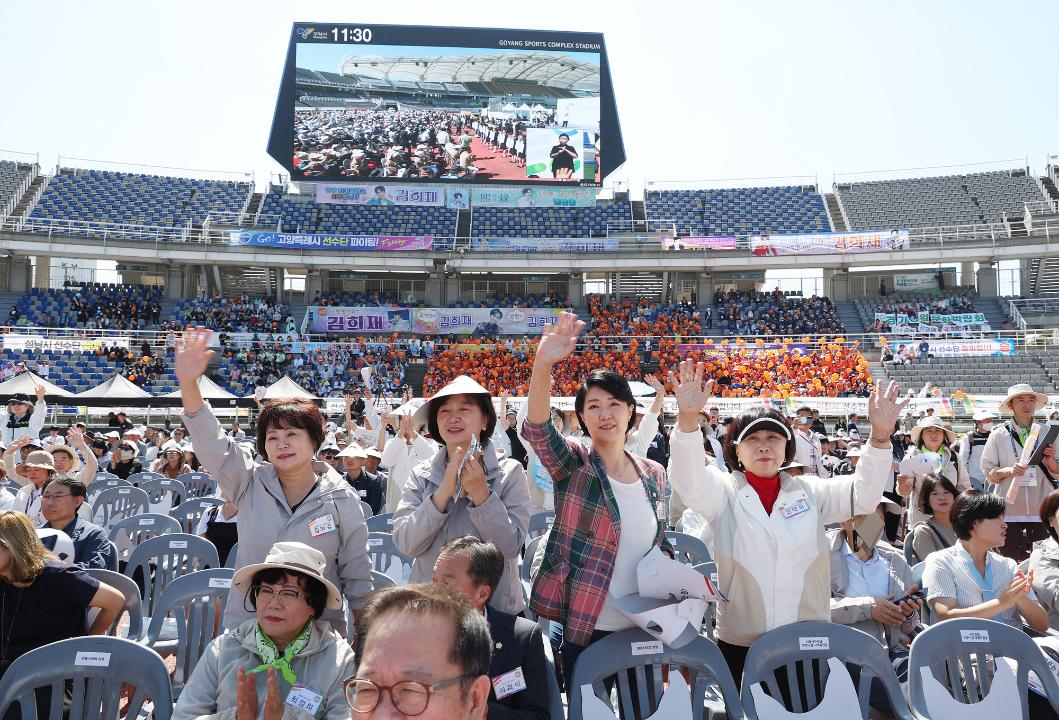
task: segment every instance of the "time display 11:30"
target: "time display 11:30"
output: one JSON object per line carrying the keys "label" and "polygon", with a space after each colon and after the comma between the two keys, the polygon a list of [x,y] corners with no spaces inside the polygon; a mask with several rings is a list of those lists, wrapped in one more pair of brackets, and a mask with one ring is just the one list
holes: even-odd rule
{"label": "time display 11:30", "polygon": [[335,42],[369,43],[372,39],[372,30],[369,28],[345,28],[332,28],[331,33]]}

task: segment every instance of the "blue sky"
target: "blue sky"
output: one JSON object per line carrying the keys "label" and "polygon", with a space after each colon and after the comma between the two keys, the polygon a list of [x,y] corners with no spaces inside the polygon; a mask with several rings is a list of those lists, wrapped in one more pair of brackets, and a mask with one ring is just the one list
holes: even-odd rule
{"label": "blue sky", "polygon": [[44,165],[53,166],[58,155],[178,167],[255,172],[260,182],[279,169],[264,152],[286,48],[293,21],[518,27],[604,32],[629,161],[612,177],[642,188],[643,181],[796,176],[814,176],[828,189],[836,172],[931,167],[1007,159],[1041,170],[1049,153],[1059,153],[1059,90],[1054,79],[1059,57],[1059,4],[1051,0],[952,0],[869,2],[865,0],[609,2],[538,1],[465,6],[409,0],[399,4],[299,1],[149,3],[116,1],[46,0],[0,3],[0,68],[5,86],[0,125],[0,148],[40,153]]}

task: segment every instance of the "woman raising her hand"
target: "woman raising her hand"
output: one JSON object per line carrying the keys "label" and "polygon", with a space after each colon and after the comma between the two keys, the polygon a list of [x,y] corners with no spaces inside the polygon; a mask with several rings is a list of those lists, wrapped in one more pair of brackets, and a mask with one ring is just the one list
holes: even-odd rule
{"label": "woman raising her hand", "polygon": [[531,375],[527,414],[521,433],[552,478],[555,496],[555,518],[541,566],[533,585],[530,604],[535,613],[563,624],[564,634],[561,648],[563,671],[569,685],[575,660],[588,645],[616,631],[633,627],[633,623],[613,606],[613,601],[637,591],[636,564],[657,545],[673,555],[666,539],[665,470],[650,459],[637,457],[626,450],[626,437],[635,420],[636,402],[625,377],[605,370],[592,370],[575,397],[575,414],[584,433],[591,440],[590,449],[575,439],[562,436],[551,422],[550,396],[553,368],[572,353],[585,324],[572,314],[563,312],[557,324],[546,329],[537,349]]}
{"label": "woman raising her hand", "polygon": [[[187,329],[179,340],[175,356],[175,372],[179,382],[184,413],[182,417],[195,449],[225,497],[236,504],[239,546],[235,569],[261,562],[276,542],[300,542],[324,554],[326,579],[337,586],[354,612],[359,610],[372,587],[367,545],[368,533],[359,498],[342,476],[327,464],[313,460],[324,439],[324,418],[318,406],[310,400],[282,397],[264,402],[256,426],[256,451],[268,462],[256,462],[253,453],[229,437],[201,396],[198,383],[213,353],[207,346],[212,331],[205,328]],[[251,616],[233,585],[225,611],[225,627],[232,631]],[[323,617],[342,634],[347,630],[343,610],[327,609]]]}
{"label": "woman raising her hand", "polygon": [[697,416],[712,394],[713,380],[703,383],[704,366],[685,359],[669,378],[678,403],[678,424],[671,436],[669,474],[674,488],[688,507],[702,514],[715,531],[715,553],[720,589],[730,602],[717,604],[717,642],[738,684],[750,645],[765,633],[780,626],[805,620],[831,622],[829,552],[824,525],[874,513],[891,473],[892,454],[889,435],[907,401],[897,402],[899,386],[891,382],[885,392],[878,385],[868,399],[871,436],[854,474],[826,480],[810,475],[794,477],[779,470],[795,456],[793,432],[781,412],[759,407],[740,414],[730,426],[724,441],[725,462],[732,472],[726,473],[707,462]]}

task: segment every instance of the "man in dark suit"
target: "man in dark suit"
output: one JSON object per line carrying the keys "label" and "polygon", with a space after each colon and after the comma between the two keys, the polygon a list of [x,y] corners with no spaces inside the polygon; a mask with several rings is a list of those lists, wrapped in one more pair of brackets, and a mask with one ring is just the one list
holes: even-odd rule
{"label": "man in dark suit", "polygon": [[488,720],[546,720],[550,717],[548,679],[549,668],[546,661],[542,634],[537,623],[486,607],[502,576],[505,563],[503,555],[494,543],[472,536],[465,536],[451,541],[443,547],[434,565],[433,582],[452,587],[463,593],[474,607],[485,615],[493,642],[493,651],[489,674],[492,684],[488,709]]}
{"label": "man in dark suit", "polygon": [[366,471],[364,466],[368,458],[367,452],[353,441],[336,456],[342,464],[346,480],[358,494],[359,498],[371,506],[373,514],[377,515],[385,501],[385,496],[382,484],[378,477]]}

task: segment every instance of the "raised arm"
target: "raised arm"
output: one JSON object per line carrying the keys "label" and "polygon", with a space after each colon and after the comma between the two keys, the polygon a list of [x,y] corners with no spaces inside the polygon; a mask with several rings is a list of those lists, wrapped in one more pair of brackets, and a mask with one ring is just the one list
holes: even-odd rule
{"label": "raised arm", "polygon": [[868,398],[868,414],[871,430],[867,448],[853,475],[812,482],[814,491],[819,501],[824,523],[840,522],[848,519],[853,515],[867,514],[874,511],[882,497],[886,482],[892,477],[892,447],[889,435],[910,399],[900,400],[900,387],[892,380],[884,391],[879,380]]}
{"label": "raised arm", "polygon": [[678,407],[678,419],[670,439],[669,479],[675,491],[688,507],[700,513],[708,520],[715,518],[724,508],[725,484],[728,476],[712,464],[707,465],[703,434],[698,425],[698,414],[712,395],[714,385],[713,380],[703,383],[704,363],[685,360],[680,363],[677,373],[669,372],[669,384],[673,387]]}
{"label": "raised arm", "polygon": [[555,364],[572,354],[576,346],[577,339],[586,326],[574,313],[562,313],[558,323],[545,328],[536,352],[532,368],[529,391],[527,421],[534,424],[542,424],[550,420],[550,406],[552,371]]}

